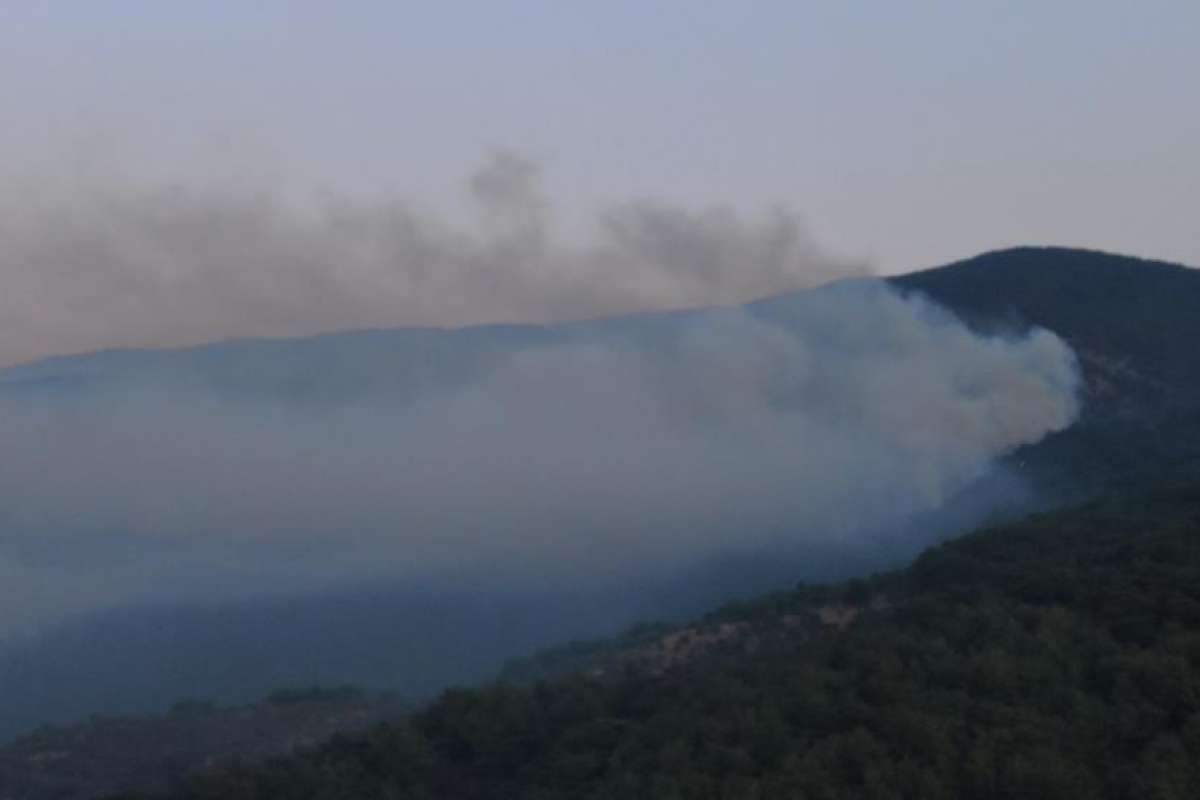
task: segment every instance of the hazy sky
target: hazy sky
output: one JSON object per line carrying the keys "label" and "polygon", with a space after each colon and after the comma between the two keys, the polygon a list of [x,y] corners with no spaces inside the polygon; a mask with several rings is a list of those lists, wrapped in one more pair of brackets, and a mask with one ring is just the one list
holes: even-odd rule
{"label": "hazy sky", "polygon": [[[824,254],[882,272],[906,271],[1021,242],[1076,245],[1200,264],[1193,216],[1200,205],[1200,94],[1200,3],[1159,1],[807,3],[549,2],[466,3],[234,1],[51,3],[28,1],[0,5],[0,168],[19,206],[31,175],[103,172],[121,182],[153,177],[200,185],[324,188],[344,197],[391,195],[455,220],[465,207],[464,179],[497,147],[523,153],[538,164],[561,231],[581,230],[597,209],[649,198],[699,210],[725,205],[752,220],[781,207],[795,213]],[[0,294],[26,291],[15,275],[28,270],[5,241]],[[48,312],[84,301],[47,294],[30,300]],[[95,347],[124,341],[115,335],[92,342]]]}

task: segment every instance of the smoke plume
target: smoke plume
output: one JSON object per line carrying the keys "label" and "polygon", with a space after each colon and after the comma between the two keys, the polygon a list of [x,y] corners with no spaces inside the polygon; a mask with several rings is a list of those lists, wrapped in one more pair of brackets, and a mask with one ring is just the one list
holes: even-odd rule
{"label": "smoke plume", "polygon": [[808,240],[796,215],[781,209],[760,220],[748,220],[729,209],[688,210],[663,202],[633,201],[601,212],[588,243],[566,235],[540,185],[540,166],[517,153],[498,150],[465,183],[475,218],[453,224],[398,198],[288,192],[283,182],[221,173],[209,180],[153,178],[87,161],[4,176],[0,196],[0,314],[6,336],[0,342],[0,364],[107,347],[177,346],[238,337],[303,335],[325,331],[397,326],[559,321],[638,311],[734,303],[864,272],[862,265],[825,256]]}
{"label": "smoke plume", "polygon": [[865,280],[845,282],[747,307],[549,327],[383,332],[282,343],[231,344],[174,353],[108,353],[8,370],[0,387],[0,501],[6,534],[0,545],[6,599],[0,624],[11,627],[103,605],[312,589],[355,580],[492,572],[521,577],[548,572],[585,583],[610,583],[739,551],[851,548],[890,520],[937,508],[1002,454],[1070,424],[1076,412],[1074,358],[1057,336],[1042,330],[1007,338],[981,338],[935,305]]}
{"label": "smoke plume", "polygon": [[[184,696],[242,701],[286,683],[363,681],[417,695],[483,676],[501,660],[570,636],[593,636],[642,618],[694,613],[737,595],[889,564],[978,518],[971,482],[994,474],[996,458],[1070,424],[1077,413],[1075,356],[1047,330],[982,337],[930,302],[863,277],[793,292],[864,270],[820,253],[788,212],[751,222],[730,211],[634,202],[602,212],[590,245],[567,237],[539,186],[536,163],[500,152],[467,181],[477,215],[470,225],[450,225],[397,200],[298,197],[257,179],[180,185],[94,171],[7,181],[0,197],[1,363],[113,345],[149,347],[352,328],[377,330],[299,338],[229,341],[191,349],[110,350],[0,369],[0,638],[0,737],[49,719],[160,707]],[[554,322],[447,328],[459,323]],[[706,305],[709,310],[632,314]]]}

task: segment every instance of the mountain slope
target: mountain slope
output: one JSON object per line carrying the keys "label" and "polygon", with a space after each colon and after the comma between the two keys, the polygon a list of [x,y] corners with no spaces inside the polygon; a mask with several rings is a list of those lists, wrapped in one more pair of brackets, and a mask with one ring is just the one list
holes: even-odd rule
{"label": "mountain slope", "polygon": [[713,797],[930,798],[1190,797],[1200,792],[1200,508],[1200,485],[1096,504],[974,534],[932,549],[908,569],[862,581],[795,591],[719,611],[702,624],[733,633],[671,663],[629,661],[616,673],[558,680],[524,689],[504,685],[449,693],[422,712],[364,735],[342,737],[307,754],[198,779],[169,797],[316,798],[362,796],[489,798]]}
{"label": "mountain slope", "polygon": [[82,800],[117,791],[166,789],[182,776],[233,760],[249,761],[315,744],[336,733],[362,729],[400,712],[403,707],[392,698],[371,696],[350,688],[327,690],[281,691],[257,704],[225,708],[196,701],[177,703],[168,714],[156,717],[93,717],[85,723],[61,727],[43,727],[0,748],[0,798],[44,798],[55,800]]}
{"label": "mountain slope", "polygon": [[968,322],[986,330],[1018,330],[1028,325],[1040,325],[1060,335],[1078,355],[1084,379],[1083,416],[1074,426],[1018,453],[1009,461],[1051,497],[1079,499],[1112,487],[1147,486],[1168,478],[1200,477],[1200,372],[1194,346],[1200,339],[1200,270],[1162,262],[1067,248],[1019,248],[989,253],[957,263],[892,279],[903,290],[920,292],[949,307]]}
{"label": "mountain slope", "polygon": [[1060,334],[1078,353],[1083,367],[1093,414],[1137,414],[1139,405],[1187,405],[1200,401],[1200,377],[1197,373],[1194,345],[1200,335],[1200,271],[1179,265],[1091,251],[1047,247],[1013,249],[988,253],[939,268],[899,276],[891,281],[905,290],[922,292],[955,311],[959,316],[980,326],[998,328],[1038,324]]}
{"label": "mountain slope", "polygon": [[[684,626],[644,626],[617,640],[567,647],[513,666],[508,675],[521,680],[560,676],[527,689],[500,686],[446,695],[429,709],[365,737],[343,738],[301,757],[204,780],[175,796],[196,797],[238,790],[243,797],[368,795],[486,797],[929,797],[1194,796],[1200,786],[1200,594],[1200,488],[1124,496],[976,534],[932,549],[907,570],[839,585],[808,587],[730,606]],[[1022,249],[897,279],[898,285],[927,291],[983,328],[1007,328],[1033,321],[1059,332],[1079,349],[1086,377],[1085,418],[1077,427],[1013,457],[1094,493],[1132,476],[1147,484],[1194,467],[1196,371],[1185,350],[1159,347],[1198,326],[1200,275],[1182,268],[1076,251]],[[1098,265],[1086,304],[1062,301]],[[759,303],[760,313],[775,314],[787,297]],[[1137,311],[1131,320],[1105,321],[1127,304]]]}
{"label": "mountain slope", "polygon": [[[1044,507],[1132,487],[1183,481],[1200,474],[1200,365],[1189,342],[1200,341],[1200,270],[1167,263],[1097,252],[1053,247],[1026,247],[988,253],[953,264],[889,279],[899,288],[931,297],[983,331],[1020,331],[1033,324],[1055,331],[1073,346],[1083,371],[1083,415],[1075,425],[1005,459],[1008,467],[1029,479],[1042,493]],[[603,672],[632,663],[661,664],[677,659],[679,651],[696,652],[738,641],[724,633],[728,621],[708,620],[693,624],[641,626],[613,639],[572,642],[508,663],[501,676],[518,684],[580,672]],[[790,302],[786,297],[767,299],[758,304],[769,315]],[[744,635],[754,638],[773,634],[757,627]],[[762,602],[769,608],[779,599],[774,595]]]}

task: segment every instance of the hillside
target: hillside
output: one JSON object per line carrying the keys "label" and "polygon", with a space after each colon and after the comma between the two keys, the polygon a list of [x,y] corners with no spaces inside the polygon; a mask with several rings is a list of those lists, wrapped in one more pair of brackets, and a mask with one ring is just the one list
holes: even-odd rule
{"label": "hillside", "polygon": [[982,330],[1003,331],[1036,324],[1058,333],[1077,352],[1084,379],[1084,415],[1074,426],[1018,453],[1012,460],[1044,490],[1075,499],[1102,491],[1109,486],[1148,485],[1173,475],[1200,476],[1200,374],[1194,348],[1200,336],[1200,270],[1167,263],[1067,248],[1020,248],[989,253],[957,263],[892,279],[902,289],[927,294]]}
{"label": "hillside", "polygon": [[[1039,490],[1043,506],[1068,503],[1108,492],[1187,481],[1200,474],[1200,364],[1190,343],[1200,341],[1200,271],[1174,264],[1084,250],[1028,247],[992,252],[952,264],[890,279],[899,288],[931,297],[980,330],[1003,333],[1040,325],[1061,335],[1078,355],[1083,378],[1081,419],[1070,428],[1008,457],[1005,463]],[[701,643],[728,639],[709,627],[647,625],[635,628],[621,637],[569,643],[507,664],[501,676],[519,682],[611,667],[628,661],[672,659],[662,636]],[[788,297],[763,300],[757,309],[770,316],[787,314]]]}
{"label": "hillside", "polygon": [[955,311],[959,316],[983,328],[1000,329],[1039,325],[1059,333],[1079,354],[1095,415],[1137,414],[1143,404],[1184,405],[1200,401],[1200,384],[1193,345],[1200,333],[1200,271],[1178,265],[1099,252],[1049,247],[996,251],[942,267],[896,277],[891,281],[905,290],[920,291]]}
{"label": "hillside", "polygon": [[1200,791],[1200,507],[1200,485],[1071,509],[974,534],[930,550],[905,570],[836,585],[799,589],[719,610],[689,630],[690,647],[673,633],[616,660],[621,666],[522,688],[504,684],[451,692],[409,718],[260,767],[213,773],[166,796],[173,798],[455,797],[460,798],[672,797],[929,798],[1193,797]]}
{"label": "hillside", "polygon": [[0,797],[4,800],[42,799],[49,800],[81,800],[118,791],[165,789],[181,776],[235,759],[253,760],[316,744],[335,733],[362,729],[399,712],[404,707],[392,698],[373,696],[351,688],[323,690],[279,691],[261,703],[225,708],[202,702],[180,702],[165,716],[123,717],[98,716],[75,726],[45,726],[0,748]]}

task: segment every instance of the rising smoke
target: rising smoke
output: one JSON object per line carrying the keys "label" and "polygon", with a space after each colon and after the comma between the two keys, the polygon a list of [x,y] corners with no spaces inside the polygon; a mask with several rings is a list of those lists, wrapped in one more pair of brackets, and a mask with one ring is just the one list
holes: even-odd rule
{"label": "rising smoke", "polygon": [[541,190],[539,165],[516,153],[498,150],[469,178],[466,190],[476,217],[454,225],[398,198],[296,193],[269,179],[218,177],[205,181],[139,177],[121,169],[88,162],[4,176],[0,196],[0,316],[5,322],[0,364],[114,346],[175,346],[245,336],[294,336],[332,330],[395,326],[558,321],[620,313],[734,303],[865,272],[863,266],[824,255],[808,240],[795,214],[782,210],[751,222],[729,209],[688,210],[663,202],[636,200],[600,213],[591,243],[580,245],[562,231],[553,205]]}
{"label": "rising smoke", "polygon": [[104,604],[310,588],[366,578],[428,575],[474,569],[575,574],[583,581],[645,571],[646,565],[693,563],[737,548],[854,546],[855,538],[908,514],[936,509],[1004,453],[1068,425],[1076,414],[1074,359],[1068,347],[1046,330],[1008,338],[982,338],[920,297],[901,297],[880,281],[861,279],[744,308],[529,329],[380,334],[309,342],[287,351],[246,344],[167,354],[108,354],[11,371],[0,395],[0,498],[6,532],[0,551],[8,601],[1,621],[10,626]]}
{"label": "rising smoke", "polygon": [[[913,541],[890,549],[911,515],[937,511],[1008,452],[1071,424],[1077,412],[1075,359],[1066,344],[1044,329],[985,338],[919,296],[902,296],[879,280],[857,278],[742,306],[616,317],[568,324],[384,330],[300,340],[231,342],[183,351],[113,351],[0,370],[0,635],[35,637],[0,649],[0,703],[10,715],[0,735],[46,719],[169,703],[183,695],[244,699],[286,681],[362,679],[417,693],[484,674],[497,660],[567,636],[592,635],[647,616],[700,610],[735,594],[836,574],[835,560],[867,551],[878,561],[913,553]],[[555,230],[553,208],[537,189],[537,165],[512,154],[497,154],[468,183],[480,216],[472,228],[437,222],[398,202],[302,201],[263,188],[195,187],[99,178],[10,184],[0,217],[1,315],[6,324],[0,362],[111,345],[165,346],[243,335],[289,335],[349,327],[572,319],[665,308],[730,304],[863,272],[814,249],[791,214],[751,224],[728,210],[693,211],[637,202],[601,214],[594,245],[568,245]]]}

